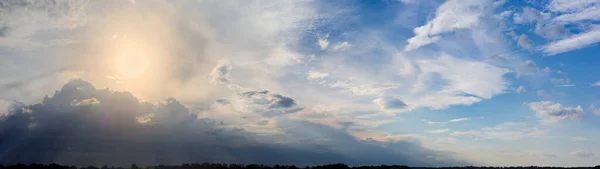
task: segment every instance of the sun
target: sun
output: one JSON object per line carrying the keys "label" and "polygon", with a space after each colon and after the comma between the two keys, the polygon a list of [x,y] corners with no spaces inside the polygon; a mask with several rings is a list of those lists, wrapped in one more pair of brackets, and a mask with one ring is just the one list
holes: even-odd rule
{"label": "sun", "polygon": [[137,78],[143,75],[147,71],[149,64],[148,56],[144,49],[137,45],[125,45],[121,46],[117,53],[115,60],[114,67],[117,73],[121,76],[127,78]]}

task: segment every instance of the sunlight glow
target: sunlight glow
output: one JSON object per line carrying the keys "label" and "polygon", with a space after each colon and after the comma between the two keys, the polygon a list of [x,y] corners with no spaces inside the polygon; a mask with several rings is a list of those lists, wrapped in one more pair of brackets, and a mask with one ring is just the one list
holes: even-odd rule
{"label": "sunlight glow", "polygon": [[144,74],[147,70],[149,66],[149,62],[147,54],[144,51],[144,49],[136,45],[125,45],[120,48],[114,62],[115,70],[122,76],[128,78],[137,78]]}

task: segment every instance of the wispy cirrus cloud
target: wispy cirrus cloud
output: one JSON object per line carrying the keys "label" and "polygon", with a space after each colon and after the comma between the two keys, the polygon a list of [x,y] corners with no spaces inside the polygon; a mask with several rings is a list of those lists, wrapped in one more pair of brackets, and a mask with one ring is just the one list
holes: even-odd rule
{"label": "wispy cirrus cloud", "polygon": [[431,121],[427,120],[423,120],[425,123],[430,124],[440,124],[455,123],[459,122],[466,121],[470,120],[470,118],[458,118],[456,119],[452,119],[447,121],[439,122]]}

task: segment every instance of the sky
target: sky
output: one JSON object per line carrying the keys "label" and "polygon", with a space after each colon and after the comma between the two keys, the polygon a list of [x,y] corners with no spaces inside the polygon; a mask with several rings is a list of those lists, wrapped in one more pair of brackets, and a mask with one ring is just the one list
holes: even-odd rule
{"label": "sky", "polygon": [[594,72],[600,72],[600,46],[600,0],[373,0],[369,1],[339,0],[326,1],[192,0],[187,1],[125,0],[89,1],[77,0],[17,1],[0,1],[0,163],[57,163],[81,165],[179,164],[185,162],[218,162],[310,165],[342,162],[352,165],[400,164],[416,166],[484,165],[505,166],[535,165],[552,166],[593,166],[600,160],[600,79]]}

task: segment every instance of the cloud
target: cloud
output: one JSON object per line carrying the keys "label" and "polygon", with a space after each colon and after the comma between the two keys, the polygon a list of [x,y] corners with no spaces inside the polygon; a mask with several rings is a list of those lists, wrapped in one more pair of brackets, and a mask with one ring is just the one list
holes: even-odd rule
{"label": "cloud", "polygon": [[337,51],[344,51],[350,49],[350,48],[352,45],[346,41],[343,41],[345,42],[341,42],[336,44],[332,47],[332,50]]}
{"label": "cloud", "polygon": [[586,158],[593,157],[594,155],[594,154],[588,151],[583,150],[579,150],[577,151],[573,151],[568,154],[570,154],[574,156],[580,157],[582,158]]}
{"label": "cloud", "polygon": [[[253,104],[267,106],[263,109],[273,110],[277,110],[276,112],[281,114],[294,113],[303,109],[295,106],[297,105],[293,99],[289,97],[283,96],[279,94],[270,93],[269,91],[249,91],[247,92],[241,93],[242,98],[247,102]],[[275,112],[267,111],[271,115],[276,115]]]}
{"label": "cloud", "polygon": [[533,41],[530,40],[527,35],[523,34],[520,37],[519,35],[518,44],[518,45],[526,49],[531,49],[533,46]]}
{"label": "cloud", "polygon": [[432,121],[424,120],[423,121],[428,124],[441,124],[454,123],[458,122],[465,121],[469,120],[469,118],[456,118],[458,119],[453,119],[443,122],[436,122]]}
{"label": "cloud", "polygon": [[[589,7],[578,11],[573,13],[568,13],[558,16],[553,19],[554,21],[563,22],[573,22],[589,20],[591,21],[600,20],[599,16],[598,18],[598,13],[600,13],[600,7],[597,6],[599,5],[593,5]],[[600,3],[596,3],[599,4],[600,4]]]}
{"label": "cloud", "polygon": [[440,34],[453,31],[459,29],[471,28],[480,23],[482,16],[481,10],[487,6],[485,5],[491,5],[486,1],[469,1],[451,0],[445,2],[437,8],[435,17],[424,25],[413,29],[415,36],[407,40],[407,44],[404,48],[404,51],[411,51],[440,40]]}
{"label": "cloud", "polygon": [[594,4],[598,4],[598,2],[594,0],[579,0],[575,1],[569,0],[552,0],[548,5],[548,9],[559,12],[571,12],[580,11],[589,7],[593,6]]}
{"label": "cloud", "polygon": [[545,24],[541,23],[537,23],[534,32],[537,35],[545,38],[551,40],[561,39],[567,37],[571,35],[571,32],[563,25],[558,23],[554,23],[550,22],[552,23],[547,23]]}
{"label": "cloud", "polygon": [[313,70],[309,71],[306,78],[308,79],[306,80],[317,80],[322,79],[330,75],[328,74],[330,73],[324,73],[316,71],[311,71]]}
{"label": "cloud", "polygon": [[504,122],[497,125],[490,127],[484,127],[479,130],[461,131],[455,131],[450,134],[451,136],[462,137],[473,137],[478,139],[493,140],[499,140],[514,141],[518,140],[534,138],[539,137],[546,134],[549,130],[540,129],[534,126],[529,125],[525,123],[519,122]]}
{"label": "cloud", "polygon": [[227,84],[231,83],[230,75],[231,73],[232,67],[230,63],[228,61],[224,60],[220,60],[218,64],[215,66],[210,74],[212,84],[213,83]]}
{"label": "cloud", "polygon": [[377,104],[380,108],[385,110],[390,109],[402,109],[406,108],[407,105],[402,100],[391,97],[381,97],[383,98],[379,98],[372,101]]}
{"label": "cloud", "polygon": [[542,101],[540,102],[532,102],[527,104],[531,110],[535,112],[537,118],[541,118],[541,122],[548,123],[556,123],[565,120],[565,119],[578,120],[582,119],[584,115],[584,112],[581,106],[573,107],[567,107],[563,106],[559,103],[554,103],[550,101]]}
{"label": "cloud", "polygon": [[589,139],[585,137],[574,137],[573,140],[576,141],[589,141]]}
{"label": "cloud", "polygon": [[434,138],[433,142],[436,143],[440,143],[453,144],[457,142],[457,139],[453,137],[442,137],[440,138]]}
{"label": "cloud", "polygon": [[533,74],[539,72],[539,68],[533,61],[529,60],[526,61],[522,63],[517,66],[516,65],[515,71],[516,71],[518,76],[522,75],[526,75]]}
{"label": "cloud", "polygon": [[536,21],[540,21],[548,18],[549,15],[546,13],[544,13],[536,9],[528,7],[524,7],[526,8],[523,8],[523,12],[514,14],[514,15],[513,19],[515,23],[530,23]]}
{"label": "cloud", "polygon": [[526,90],[524,86],[519,86],[516,90],[517,93],[525,92]]}
{"label": "cloud", "polygon": [[317,43],[319,46],[321,50],[323,50],[327,49],[328,45],[329,47],[329,42],[327,38],[329,37],[329,35],[328,33],[325,37],[318,39],[318,43]]}
{"label": "cloud", "polygon": [[569,79],[567,78],[552,78],[550,79],[553,84],[560,87],[572,87],[576,85],[571,84]]}
{"label": "cloud", "polygon": [[543,47],[543,52],[549,55],[553,55],[566,52],[577,49],[583,48],[594,44],[600,42],[600,29],[596,28],[589,31],[578,34],[572,36],[558,41],[552,42]]}
{"label": "cloud", "polygon": [[503,76],[504,74],[508,73],[508,70],[484,63],[473,61],[454,58],[448,55],[442,55],[438,58],[433,60],[421,60],[416,62],[424,73],[438,73],[442,79],[446,80],[448,84],[445,88],[447,89],[474,95],[486,99],[493,97],[494,95],[502,93],[507,87],[507,83]]}
{"label": "cloud", "polygon": [[[0,8],[0,39],[0,46],[10,46],[18,49],[36,48],[55,45],[46,41],[47,45],[35,40],[38,38],[32,35],[42,31],[55,30],[70,30],[78,28],[84,25],[88,21],[84,18],[88,15],[84,12],[89,6],[89,2],[83,1],[38,1],[16,2],[2,2]],[[28,45],[27,48],[20,45]]]}
{"label": "cloud", "polygon": [[552,96],[544,90],[539,90],[535,93],[540,97],[545,98],[551,98]]}
{"label": "cloud", "polygon": [[[5,151],[0,152],[0,163],[57,163],[77,165],[108,165],[125,166],[134,163],[142,165],[175,164],[186,162],[219,162],[311,165],[340,162],[351,164],[393,164],[399,162],[410,165],[446,165],[467,164],[454,160],[422,160],[422,156],[434,156],[445,153],[425,149],[411,142],[401,141],[381,142],[373,140],[357,140],[345,131],[305,121],[289,120],[277,121],[275,127],[284,132],[277,135],[260,134],[227,124],[233,119],[223,119],[199,118],[200,114],[191,110],[173,98],[157,103],[142,102],[130,93],[98,89],[86,81],[74,80],[66,84],[52,96],[46,96],[41,103],[29,105],[17,102],[10,105],[7,115],[0,118],[0,148]],[[268,102],[269,108],[291,107],[290,99],[266,92],[249,92],[242,96],[254,100],[254,104],[264,104]],[[256,125],[267,126],[271,124],[263,119]],[[215,115],[226,113],[217,111]]]}
{"label": "cloud", "polygon": [[589,109],[591,110],[593,114],[598,115],[600,116],[600,109],[596,108],[595,105],[591,104],[593,105],[590,105]]}
{"label": "cloud", "polygon": [[444,129],[427,130],[426,129],[425,133],[434,134],[440,134],[445,133],[451,131],[451,129],[447,128],[442,128]]}
{"label": "cloud", "polygon": [[480,135],[480,132],[476,131],[454,131],[449,135],[454,136],[476,136]]}
{"label": "cloud", "polygon": [[593,83],[591,86],[600,86],[600,81],[596,81],[598,82]]}

